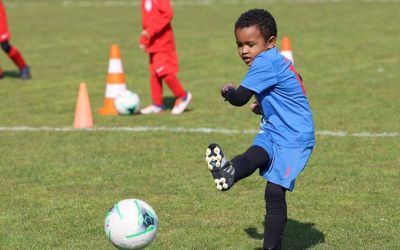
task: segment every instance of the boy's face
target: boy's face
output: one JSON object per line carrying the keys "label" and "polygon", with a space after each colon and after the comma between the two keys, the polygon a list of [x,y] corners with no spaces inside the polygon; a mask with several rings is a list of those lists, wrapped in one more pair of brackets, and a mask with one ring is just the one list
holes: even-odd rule
{"label": "boy's face", "polygon": [[267,42],[257,26],[249,26],[251,27],[238,28],[235,30],[235,34],[239,55],[246,64],[250,67],[254,59],[258,54],[262,52],[270,49],[274,47],[276,43],[276,37],[272,36]]}

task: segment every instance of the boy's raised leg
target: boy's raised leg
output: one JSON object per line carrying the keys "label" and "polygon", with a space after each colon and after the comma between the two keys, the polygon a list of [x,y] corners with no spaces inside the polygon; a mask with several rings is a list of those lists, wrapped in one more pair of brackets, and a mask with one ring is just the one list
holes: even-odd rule
{"label": "boy's raised leg", "polygon": [[205,158],[208,168],[211,172],[217,189],[221,191],[225,191],[230,189],[234,185],[234,180],[235,170],[231,162],[226,159],[222,150],[220,146],[214,143],[207,146]]}

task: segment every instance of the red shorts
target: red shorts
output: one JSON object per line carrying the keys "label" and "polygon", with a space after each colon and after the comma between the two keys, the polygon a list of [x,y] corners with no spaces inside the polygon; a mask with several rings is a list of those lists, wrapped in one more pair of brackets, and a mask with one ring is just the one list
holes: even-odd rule
{"label": "red shorts", "polygon": [[1,0],[0,3],[0,42],[2,42],[8,40],[9,40],[10,36],[9,30],[8,29],[6,13],[3,4]]}
{"label": "red shorts", "polygon": [[177,73],[179,69],[178,62],[178,58],[176,52],[177,51],[172,51],[168,52],[158,52],[150,53],[150,64],[149,69],[151,74],[154,75],[161,77],[171,73],[175,74]]}

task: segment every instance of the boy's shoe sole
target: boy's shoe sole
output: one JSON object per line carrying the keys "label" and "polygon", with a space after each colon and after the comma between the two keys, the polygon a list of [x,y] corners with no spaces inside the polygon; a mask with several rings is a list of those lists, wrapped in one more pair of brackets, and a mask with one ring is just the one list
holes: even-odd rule
{"label": "boy's shoe sole", "polygon": [[140,110],[139,113],[144,115],[155,114],[159,114],[164,112],[164,110],[163,106],[149,105],[148,106]]}
{"label": "boy's shoe sole", "polygon": [[206,155],[205,159],[207,164],[208,169],[210,170],[213,176],[216,187],[218,190],[223,191],[229,190],[234,184],[234,175],[235,171],[231,163],[226,159],[222,150],[220,146],[214,143],[208,146],[206,150]]}
{"label": "boy's shoe sole", "polygon": [[180,98],[176,100],[175,104],[171,112],[171,114],[175,115],[180,114],[185,111],[190,103],[191,103],[192,99],[192,94],[189,92],[187,92],[185,99]]}

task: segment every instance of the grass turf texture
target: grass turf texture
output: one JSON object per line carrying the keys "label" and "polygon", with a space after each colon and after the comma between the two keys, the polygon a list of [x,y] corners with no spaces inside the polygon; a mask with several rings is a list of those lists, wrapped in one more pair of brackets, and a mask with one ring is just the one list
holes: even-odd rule
{"label": "grass turf texture", "polygon": [[[96,111],[103,103],[109,47],[113,42],[120,45],[128,88],[138,93],[144,106],[150,102],[146,55],[138,49],[137,42],[140,31],[140,13],[135,1],[114,1],[121,6],[107,6],[104,1],[90,1],[92,7],[86,7],[78,1],[42,1],[35,3],[18,0],[6,2],[13,43],[21,50],[32,69],[33,80],[24,82],[17,78],[15,68],[3,53],[0,60],[7,77],[0,82],[0,127],[28,126],[71,127],[79,83],[87,82],[96,127],[153,126],[195,128],[258,129],[258,118],[250,113],[247,107],[235,108],[222,101],[217,90],[226,81],[240,81],[247,69],[237,55],[232,29],[239,14],[253,7],[269,8],[277,20],[279,36],[290,35],[297,69],[303,77],[314,114],[317,130],[378,133],[383,132],[399,132],[398,99],[400,74],[397,69],[400,62],[397,3],[372,3],[360,1],[325,3],[261,1],[238,1],[234,4],[216,1],[209,5],[178,4],[185,1],[175,1],[174,27],[181,69],[179,78],[195,96],[189,111],[179,116],[170,115],[117,117],[99,116]],[[259,249],[262,244],[264,203],[263,199],[264,181],[256,174],[238,184],[230,192],[220,193],[214,187],[204,161],[204,149],[210,142],[218,142],[229,157],[242,152],[250,145],[253,134],[234,135],[161,132],[20,132],[0,131],[0,222],[0,249],[113,249],[103,231],[103,223],[107,210],[118,200],[129,198],[143,199],[154,207],[160,221],[159,234],[150,249]],[[400,137],[376,138],[320,136],[309,165],[299,178],[294,192],[287,195],[289,219],[285,233],[284,249],[400,249],[398,169],[400,164],[398,153]],[[172,96],[166,88],[166,97]]]}

